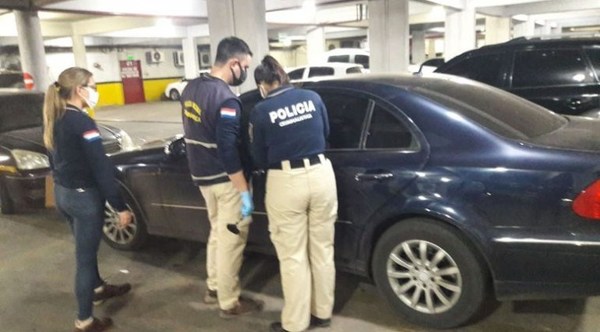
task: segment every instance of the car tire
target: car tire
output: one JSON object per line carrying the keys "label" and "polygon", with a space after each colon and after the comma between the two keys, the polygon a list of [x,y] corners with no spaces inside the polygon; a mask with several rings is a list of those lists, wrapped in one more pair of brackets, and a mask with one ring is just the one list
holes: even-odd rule
{"label": "car tire", "polygon": [[386,231],[379,240],[373,253],[372,268],[373,277],[378,289],[396,311],[408,321],[427,327],[439,329],[451,328],[463,325],[479,317],[489,300],[490,279],[489,274],[482,260],[463,235],[453,228],[445,224],[431,220],[415,218],[398,223]]}
{"label": "car tire", "polygon": [[180,99],[180,93],[175,89],[171,89],[169,93],[169,95],[170,99],[175,101]]}
{"label": "car tire", "polygon": [[0,213],[6,215],[14,214],[16,212],[16,208],[14,203],[12,199],[10,197],[8,189],[6,187],[3,182],[1,178],[0,179]]}
{"label": "car tire", "polygon": [[148,236],[146,225],[143,216],[134,201],[128,194],[125,194],[126,204],[133,215],[133,220],[130,225],[123,229],[118,229],[118,212],[111,207],[110,204],[106,203],[104,211],[104,216],[105,220],[103,228],[103,238],[107,244],[116,249],[130,251],[138,249],[146,243]]}

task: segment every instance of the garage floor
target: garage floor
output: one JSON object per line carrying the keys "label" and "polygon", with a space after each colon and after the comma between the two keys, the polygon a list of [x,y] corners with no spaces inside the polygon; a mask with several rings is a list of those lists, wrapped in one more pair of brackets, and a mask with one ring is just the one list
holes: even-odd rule
{"label": "garage floor", "polygon": [[[219,319],[216,306],[206,306],[201,300],[205,287],[205,248],[199,243],[166,239],[155,239],[145,248],[137,252],[120,252],[102,244],[100,252],[101,274],[111,282],[132,282],[134,291],[124,298],[110,301],[96,308],[96,316],[112,316],[116,324],[114,331],[267,331],[270,322],[278,319],[282,301],[277,262],[274,257],[250,254],[246,258],[242,273],[242,285],[249,295],[262,299],[266,302],[265,312],[232,320]],[[12,216],[0,216],[0,332],[47,331],[71,331],[76,307],[73,291],[74,258],[72,238],[66,225],[52,209],[27,212]],[[600,296],[584,300],[506,302],[499,305],[494,312],[478,323],[453,331],[483,331],[487,332],[522,331],[600,331]],[[332,327],[315,331],[427,331],[408,324],[397,317],[379,295],[373,286],[347,274],[338,273],[335,314]],[[125,129],[139,142],[181,132],[178,104],[174,101],[101,109],[97,116],[100,121]]]}

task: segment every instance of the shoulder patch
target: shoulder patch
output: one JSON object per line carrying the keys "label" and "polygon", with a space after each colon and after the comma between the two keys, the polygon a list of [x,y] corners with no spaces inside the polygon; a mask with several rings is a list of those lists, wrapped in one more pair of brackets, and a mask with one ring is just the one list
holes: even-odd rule
{"label": "shoulder patch", "polygon": [[99,131],[95,129],[92,130],[89,130],[83,133],[83,137],[86,141],[90,142],[101,139]]}
{"label": "shoulder patch", "polygon": [[223,107],[220,111],[220,114],[222,118],[235,118],[236,116],[236,110],[232,108]]}

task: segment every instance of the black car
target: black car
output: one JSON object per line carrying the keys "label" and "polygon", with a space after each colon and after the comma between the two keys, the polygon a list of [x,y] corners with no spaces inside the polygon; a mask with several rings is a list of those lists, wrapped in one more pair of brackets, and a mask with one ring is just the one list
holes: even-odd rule
{"label": "black car", "polygon": [[504,43],[486,46],[466,52],[454,58],[438,68],[435,72],[455,75],[469,78],[506,90],[558,113],[572,115],[581,115],[600,117],[600,38],[534,39],[518,38]]}
{"label": "black car", "polygon": [[[39,207],[43,206],[45,197],[45,179],[50,174],[48,157],[43,142],[43,111],[44,93],[10,89],[12,90],[0,90],[0,212],[4,214],[11,214],[16,212],[17,208],[26,206]],[[101,134],[105,150],[108,154],[120,151],[131,146],[131,139],[124,131],[110,126],[98,125]]]}
{"label": "black car", "polygon": [[[335,170],[339,202],[335,241],[335,256],[338,269],[370,278],[397,312],[410,321],[431,327],[446,328],[463,324],[474,318],[490,299],[522,299],[585,296],[600,293],[600,170],[600,120],[561,116],[504,91],[473,81],[446,75],[432,77],[368,75],[336,80],[326,80],[304,85],[320,94],[327,107],[331,130],[326,153]],[[119,181],[136,221],[126,229],[118,229],[116,214],[108,206],[104,230],[105,240],[114,248],[131,249],[139,247],[150,234],[205,241],[209,232],[205,203],[190,177],[183,138],[176,138],[136,151],[116,154],[110,157],[119,169]],[[255,208],[248,243],[249,250],[274,253],[269,238],[264,202],[266,174],[257,170],[252,179]],[[254,91],[241,96],[244,107],[242,122],[246,126],[248,113],[261,96]]]}

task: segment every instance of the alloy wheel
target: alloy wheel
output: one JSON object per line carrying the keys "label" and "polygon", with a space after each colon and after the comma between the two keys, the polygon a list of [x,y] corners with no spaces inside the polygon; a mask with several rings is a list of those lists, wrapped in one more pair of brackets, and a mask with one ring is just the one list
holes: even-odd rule
{"label": "alloy wheel", "polygon": [[453,258],[442,248],[431,242],[420,240],[409,240],[401,243],[392,250],[387,260],[387,276],[390,284],[397,297],[405,304],[415,310],[427,314],[438,314],[450,310],[459,300],[462,290],[462,278],[460,270]]}
{"label": "alloy wheel", "polygon": [[[136,214],[132,212],[133,216],[132,222],[124,228],[121,229],[119,226],[119,219],[118,212],[107,203],[105,206],[103,231],[107,239],[115,243],[123,245],[127,245],[134,241],[138,233],[138,227]],[[131,212],[131,208],[128,204],[128,208]]]}

